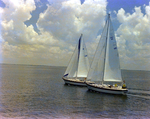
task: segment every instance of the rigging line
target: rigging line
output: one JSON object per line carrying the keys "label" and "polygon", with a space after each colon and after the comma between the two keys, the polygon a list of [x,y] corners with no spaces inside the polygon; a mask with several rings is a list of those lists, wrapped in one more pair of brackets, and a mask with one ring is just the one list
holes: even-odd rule
{"label": "rigging line", "polygon": [[107,33],[106,38],[106,45],[105,50],[104,63],[103,72],[102,83],[103,85],[104,79],[104,74],[105,68],[105,64],[106,60],[105,62],[106,58],[106,54],[107,46],[108,32],[109,24],[110,14],[108,14],[108,18],[107,22],[108,26],[107,24],[108,28],[107,26],[107,31],[106,35]]}

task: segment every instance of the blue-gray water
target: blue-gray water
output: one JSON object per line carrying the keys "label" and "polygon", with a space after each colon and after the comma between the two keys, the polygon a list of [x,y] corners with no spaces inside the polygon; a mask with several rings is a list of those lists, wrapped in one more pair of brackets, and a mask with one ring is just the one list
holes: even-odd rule
{"label": "blue-gray water", "polygon": [[126,83],[129,89],[129,95],[125,96],[112,95],[99,93],[89,92],[86,87],[68,86],[64,85],[63,79],[61,79],[65,71],[66,67],[37,66],[21,65],[11,65],[1,64],[0,67],[0,118],[35,119],[67,118],[84,118],[82,119],[89,118],[150,118],[150,71],[136,71],[122,70],[122,76]]}

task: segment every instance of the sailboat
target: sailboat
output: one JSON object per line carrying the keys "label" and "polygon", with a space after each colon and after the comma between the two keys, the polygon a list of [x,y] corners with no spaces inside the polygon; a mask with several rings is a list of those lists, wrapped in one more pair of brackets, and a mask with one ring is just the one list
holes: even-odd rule
{"label": "sailboat", "polygon": [[114,94],[125,94],[129,91],[128,90],[125,84],[122,79],[121,74],[118,51],[113,28],[110,17],[110,14],[108,14],[108,18],[107,19],[98,45],[96,51],[90,68],[88,73],[87,78],[86,84],[89,90],[90,90],[98,92]]}
{"label": "sailboat", "polygon": [[64,76],[61,78],[64,80],[65,84],[81,86],[86,86],[85,81],[86,80],[90,65],[89,66],[89,62],[86,46],[83,39],[82,38],[83,34],[82,36],[82,33],[79,39],[78,43],[75,49],[71,59],[65,72]]}

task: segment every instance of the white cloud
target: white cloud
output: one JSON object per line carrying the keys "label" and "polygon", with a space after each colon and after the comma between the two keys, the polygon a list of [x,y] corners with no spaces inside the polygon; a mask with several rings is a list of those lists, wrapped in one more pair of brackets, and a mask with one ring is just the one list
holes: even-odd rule
{"label": "white cloud", "polygon": [[[56,2],[57,4],[48,5],[48,6],[47,10],[43,13],[41,13],[39,19],[37,23],[38,29],[40,29],[42,35],[45,32],[51,33],[50,34],[55,42],[54,44],[50,44],[50,46],[56,46],[62,48],[60,49],[64,52],[63,48],[64,49],[68,52],[62,56],[66,56],[66,61],[63,61],[66,65],[69,60],[81,33],[83,33],[83,36],[86,43],[87,43],[88,51],[91,51],[93,56],[93,51],[95,51],[95,47],[94,49],[91,48],[91,44],[95,39],[99,29],[101,29],[104,24],[104,17],[106,14],[106,1],[101,0],[94,2],[96,1],[90,0],[86,1],[81,6],[80,0],[73,1],[69,0],[67,1],[63,1],[62,4],[58,4],[61,2]],[[86,42],[90,42],[89,44]]]}
{"label": "white cloud", "polygon": [[[0,40],[1,46],[0,53],[2,57],[4,63],[12,63],[31,64],[35,64],[39,65],[43,64],[56,65],[67,65],[76,45],[81,33],[83,34],[83,37],[87,46],[88,53],[91,60],[93,56],[100,38],[100,35],[97,36],[99,30],[102,30],[105,22],[107,0],[85,0],[82,6],[80,0],[48,0],[50,4],[49,4],[47,9],[42,13],[40,15],[37,24],[40,34],[36,33],[32,25],[27,27],[24,22],[32,17],[30,13],[36,8],[34,0],[3,0],[6,6],[5,8],[0,8],[1,33]],[[150,45],[149,41],[150,35],[150,2],[148,6],[144,5],[145,14],[142,13],[140,7],[135,7],[132,14],[128,13],[122,8],[118,11],[113,11],[117,16],[117,18],[121,25],[117,28],[116,36],[119,52],[121,64],[121,68],[132,69],[141,69],[150,70]],[[35,0],[39,2],[39,0]]]}
{"label": "white cloud", "polygon": [[[35,64],[39,65],[43,64],[56,65],[67,65],[76,45],[81,33],[82,33],[85,41],[90,59],[92,59],[98,43],[100,38],[100,35],[97,36],[99,30],[102,30],[105,22],[106,11],[107,1],[103,0],[85,0],[82,6],[80,0],[49,0],[49,4],[47,9],[42,13],[41,13],[37,22],[37,26],[41,34],[36,33],[32,25],[27,27],[24,22],[32,17],[30,13],[36,8],[34,0],[3,0],[6,6],[5,8],[0,8],[1,33],[0,40],[1,45],[0,54],[3,56],[0,58],[0,62],[2,58],[4,63],[12,63],[31,64]],[[132,14],[128,13],[122,8],[118,11],[114,11],[120,24],[121,24],[117,30],[116,35],[117,42],[119,51],[121,68],[130,69],[141,69],[150,70],[150,45],[149,41],[150,35],[150,4],[143,6],[145,10],[145,14],[142,13],[140,7],[135,7]],[[36,1],[40,2],[39,0]]]}
{"label": "white cloud", "polygon": [[3,40],[2,47],[3,63],[10,63],[33,64],[39,64],[62,65],[66,65],[68,62],[72,54],[78,39],[81,33],[83,33],[84,39],[87,44],[88,49],[92,54],[94,53],[90,51],[95,51],[95,47],[93,50],[93,46],[92,42],[97,43],[97,41],[94,41],[99,29],[101,29],[104,24],[104,17],[106,14],[106,8],[107,2],[103,0],[86,0],[81,6],[80,0],[73,1],[71,0],[56,0],[58,1],[49,0],[50,4],[47,9],[47,10],[40,14],[39,19],[37,23],[38,29],[40,30],[40,34],[37,34],[34,30],[32,25],[27,27],[24,22],[32,17],[30,13],[36,8],[34,0],[13,0],[15,1],[7,0],[3,0],[7,7],[0,9],[2,16],[2,23],[1,21],[2,29],[2,36]]}
{"label": "white cloud", "polygon": [[[90,33],[89,37],[92,37],[96,35],[94,34],[97,34],[99,27],[100,29],[102,25],[103,26],[104,21],[104,17],[106,13],[106,3],[104,4],[98,4],[94,2],[91,4],[85,1],[85,3],[81,5],[79,0],[77,1],[79,2],[70,1],[66,1],[62,2],[61,7],[60,4],[53,5],[49,5],[47,10],[43,13],[41,13],[37,25],[40,30],[46,31],[52,33],[53,36],[57,37],[57,39],[70,40],[74,39],[73,38],[77,39],[81,33],[85,34],[89,34]],[[91,2],[93,1],[91,0],[90,0]]]}
{"label": "white cloud", "polygon": [[118,48],[119,50],[121,65],[124,68],[128,69],[129,66],[132,69],[139,69],[150,70],[150,52],[149,54],[150,48],[150,42],[149,44],[150,38],[150,26],[149,28],[150,20],[150,5],[145,7],[146,14],[145,15],[141,12],[141,8],[139,7],[135,7],[134,10],[135,10],[132,14],[126,13],[124,9],[122,9],[122,8],[118,11],[117,16],[118,19],[121,24],[118,29],[117,32],[117,39],[119,48]]}

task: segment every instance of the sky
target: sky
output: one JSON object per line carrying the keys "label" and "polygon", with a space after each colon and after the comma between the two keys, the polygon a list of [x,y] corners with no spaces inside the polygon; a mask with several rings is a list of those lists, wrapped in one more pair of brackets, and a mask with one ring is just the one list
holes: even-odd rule
{"label": "sky", "polygon": [[150,70],[150,0],[0,0],[0,63],[13,64],[45,65],[56,66],[67,66],[72,55],[81,33],[83,34],[83,38],[86,44],[87,49],[89,58],[91,63],[94,54],[98,43],[100,39],[101,33],[105,23],[106,19],[108,13],[110,13],[112,22],[114,28],[119,54],[121,69],[136,70]]}

